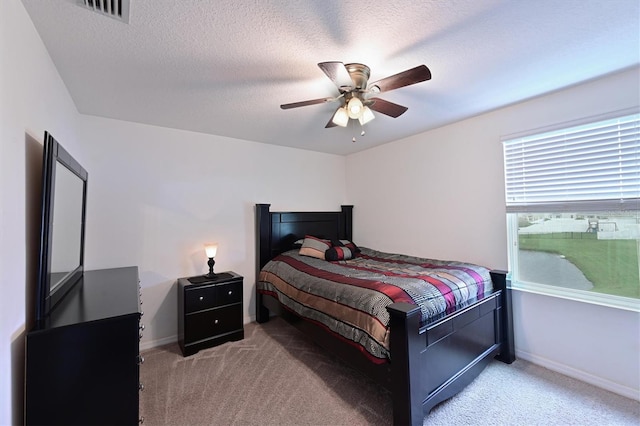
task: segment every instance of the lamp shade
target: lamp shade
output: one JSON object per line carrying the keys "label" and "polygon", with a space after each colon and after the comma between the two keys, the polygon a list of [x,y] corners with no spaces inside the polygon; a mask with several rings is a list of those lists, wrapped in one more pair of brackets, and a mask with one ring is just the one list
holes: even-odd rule
{"label": "lamp shade", "polygon": [[363,125],[369,122],[375,118],[375,116],[371,110],[368,106],[364,106],[362,112],[361,116],[359,117],[359,121],[361,125]]}
{"label": "lamp shade", "polygon": [[347,105],[348,112],[348,116],[353,119],[357,119],[361,116],[363,107],[363,103],[360,99],[356,97],[352,97],[349,101]]}
{"label": "lamp shade", "polygon": [[349,116],[346,107],[342,107],[337,109],[332,120],[333,123],[337,125],[342,127],[346,127],[348,123],[349,119]]}
{"label": "lamp shade", "polygon": [[206,256],[209,258],[214,258],[216,255],[218,246],[217,243],[207,243],[206,245],[205,243],[205,248]]}

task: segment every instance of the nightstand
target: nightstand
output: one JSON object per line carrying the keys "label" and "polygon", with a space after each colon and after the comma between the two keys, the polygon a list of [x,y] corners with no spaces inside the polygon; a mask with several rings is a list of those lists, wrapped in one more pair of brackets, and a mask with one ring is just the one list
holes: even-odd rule
{"label": "nightstand", "polygon": [[185,357],[196,353],[201,349],[215,346],[230,341],[242,340],[244,336],[243,321],[243,277],[231,271],[216,274],[215,278],[209,279],[204,276],[200,276],[178,279],[178,337],[179,345]]}

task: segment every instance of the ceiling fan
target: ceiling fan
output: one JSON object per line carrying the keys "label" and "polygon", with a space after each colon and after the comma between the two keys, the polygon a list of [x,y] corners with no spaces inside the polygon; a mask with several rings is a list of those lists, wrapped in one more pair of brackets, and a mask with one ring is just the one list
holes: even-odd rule
{"label": "ceiling fan", "polygon": [[396,118],[406,112],[408,108],[379,98],[375,95],[431,79],[431,72],[424,64],[368,84],[368,80],[370,76],[370,68],[364,64],[356,63],[343,64],[342,62],[332,61],[317,63],[321,70],[332,80],[339,90],[339,95],[335,97],[330,97],[291,103],[281,105],[282,110],[341,100],[341,104],[326,125],[325,129],[337,126],[346,127],[350,119],[358,120],[362,126],[376,117],[371,110]]}

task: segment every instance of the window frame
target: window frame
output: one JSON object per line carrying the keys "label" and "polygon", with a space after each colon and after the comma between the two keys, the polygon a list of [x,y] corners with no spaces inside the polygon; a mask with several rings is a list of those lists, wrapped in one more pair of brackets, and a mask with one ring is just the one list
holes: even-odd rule
{"label": "window frame", "polygon": [[[518,213],[560,213],[567,212],[582,213],[587,206],[590,213],[607,212],[611,204],[611,200],[591,200],[586,202],[552,202],[526,206],[520,206],[510,211],[506,208],[508,252],[508,259],[509,271],[507,277],[510,281],[512,288],[530,293],[538,294],[626,310],[640,312],[640,299],[613,295],[587,290],[574,289],[555,285],[525,281],[519,278],[519,256]],[[571,128],[600,122],[621,117],[640,113],[640,106],[564,123],[501,137],[504,152],[505,142],[513,140]],[[505,190],[505,205],[507,205],[506,189],[507,181],[506,158],[503,158]],[[629,203],[623,210],[639,212],[637,198],[628,209]],[[640,254],[640,240],[638,240],[638,251]]]}

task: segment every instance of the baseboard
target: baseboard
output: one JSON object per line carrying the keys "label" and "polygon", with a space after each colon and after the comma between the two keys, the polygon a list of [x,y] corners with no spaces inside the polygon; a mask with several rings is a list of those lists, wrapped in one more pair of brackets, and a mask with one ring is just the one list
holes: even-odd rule
{"label": "baseboard", "polygon": [[[162,338],[154,340],[146,341],[141,341],[139,346],[141,351],[143,351],[155,348],[161,346],[174,343],[178,340],[178,335],[173,335],[171,336]],[[251,316],[245,317],[244,316],[243,321],[245,325],[252,322],[255,322],[255,315]]]}
{"label": "baseboard", "polygon": [[177,334],[169,337],[148,341],[141,341],[139,347],[140,345],[140,351],[143,351],[155,348],[161,346],[177,342],[178,338]]}
{"label": "baseboard", "polygon": [[527,352],[516,349],[516,357],[530,362],[561,374],[612,392],[625,397],[638,401],[640,401],[640,390],[631,388],[571,367]]}

